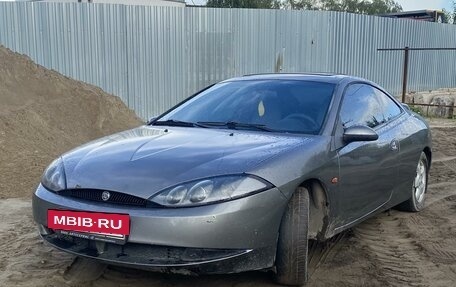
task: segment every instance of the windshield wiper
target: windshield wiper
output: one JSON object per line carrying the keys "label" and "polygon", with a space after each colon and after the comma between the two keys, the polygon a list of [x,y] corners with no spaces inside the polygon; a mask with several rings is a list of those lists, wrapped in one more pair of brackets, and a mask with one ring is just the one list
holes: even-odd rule
{"label": "windshield wiper", "polygon": [[167,119],[169,120],[160,121],[156,121],[151,125],[164,126],[170,126],[189,127],[202,127],[206,128],[207,127],[203,125],[198,123],[189,122],[171,119]]}
{"label": "windshield wiper", "polygon": [[259,130],[263,131],[272,132],[277,131],[266,127],[267,126],[261,124],[243,123],[232,121],[228,121],[230,122],[198,122],[196,123],[207,127],[209,126],[226,127],[229,129],[236,129],[240,128],[249,129]]}

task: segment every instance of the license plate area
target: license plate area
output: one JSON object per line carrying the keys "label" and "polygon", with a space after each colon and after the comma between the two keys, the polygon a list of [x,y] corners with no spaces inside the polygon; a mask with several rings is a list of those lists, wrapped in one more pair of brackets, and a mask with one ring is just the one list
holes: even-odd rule
{"label": "license plate area", "polygon": [[125,244],[130,233],[130,216],[125,214],[90,212],[61,210],[48,210],[48,228],[53,229],[55,232],[63,235],[76,237],[90,240],[94,240],[119,244]]}
{"label": "license plate area", "polygon": [[56,230],[54,231],[58,234],[85,239],[98,241],[122,245],[126,244],[128,236],[124,235],[114,235],[106,234],[88,233],[72,231],[62,230]]}

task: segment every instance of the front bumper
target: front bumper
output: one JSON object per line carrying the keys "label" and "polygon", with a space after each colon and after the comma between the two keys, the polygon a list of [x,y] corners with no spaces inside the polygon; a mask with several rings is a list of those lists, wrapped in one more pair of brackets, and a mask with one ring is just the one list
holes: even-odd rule
{"label": "front bumper", "polygon": [[[161,208],[131,207],[79,200],[54,194],[40,185],[33,198],[33,215],[40,228],[40,233],[45,240],[58,248],[75,254],[100,260],[109,263],[137,268],[171,272],[177,269],[189,271],[193,273],[231,273],[272,267],[274,263],[279,225],[288,200],[275,188],[247,197],[228,202],[198,207],[173,209]],[[47,229],[47,209],[74,210],[130,214],[130,234],[125,245],[97,242],[86,239],[70,237],[55,233]]]}

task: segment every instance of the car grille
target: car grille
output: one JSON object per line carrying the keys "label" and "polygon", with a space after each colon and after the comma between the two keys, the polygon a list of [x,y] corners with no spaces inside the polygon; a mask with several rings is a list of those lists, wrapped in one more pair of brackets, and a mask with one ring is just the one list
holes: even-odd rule
{"label": "car grille", "polygon": [[103,200],[102,195],[105,190],[89,189],[70,189],[72,190],[67,190],[59,192],[60,195],[72,197],[92,201],[104,202],[108,203],[125,205],[140,206],[146,206],[148,202],[147,200],[142,198],[122,193],[117,192],[109,191],[110,196],[108,200]]}

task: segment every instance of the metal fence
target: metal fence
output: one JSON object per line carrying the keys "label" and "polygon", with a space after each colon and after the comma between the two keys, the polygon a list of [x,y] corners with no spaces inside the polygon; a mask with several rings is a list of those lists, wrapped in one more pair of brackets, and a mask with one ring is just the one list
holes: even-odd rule
{"label": "metal fence", "polygon": [[[0,2],[0,44],[20,53],[28,55],[39,64],[58,71],[70,77],[96,85],[119,97],[140,116],[144,118],[160,113],[204,86],[229,77],[252,73],[269,72],[330,72],[350,74],[367,78],[380,84],[394,94],[401,92],[403,54],[378,52],[377,48],[418,47],[456,47],[456,25],[450,25],[384,18],[335,12],[235,9],[181,8],[100,4],[19,2]],[[437,52],[427,51],[418,51],[410,55],[409,90],[417,91],[446,87],[456,87],[456,53],[452,51]]]}

